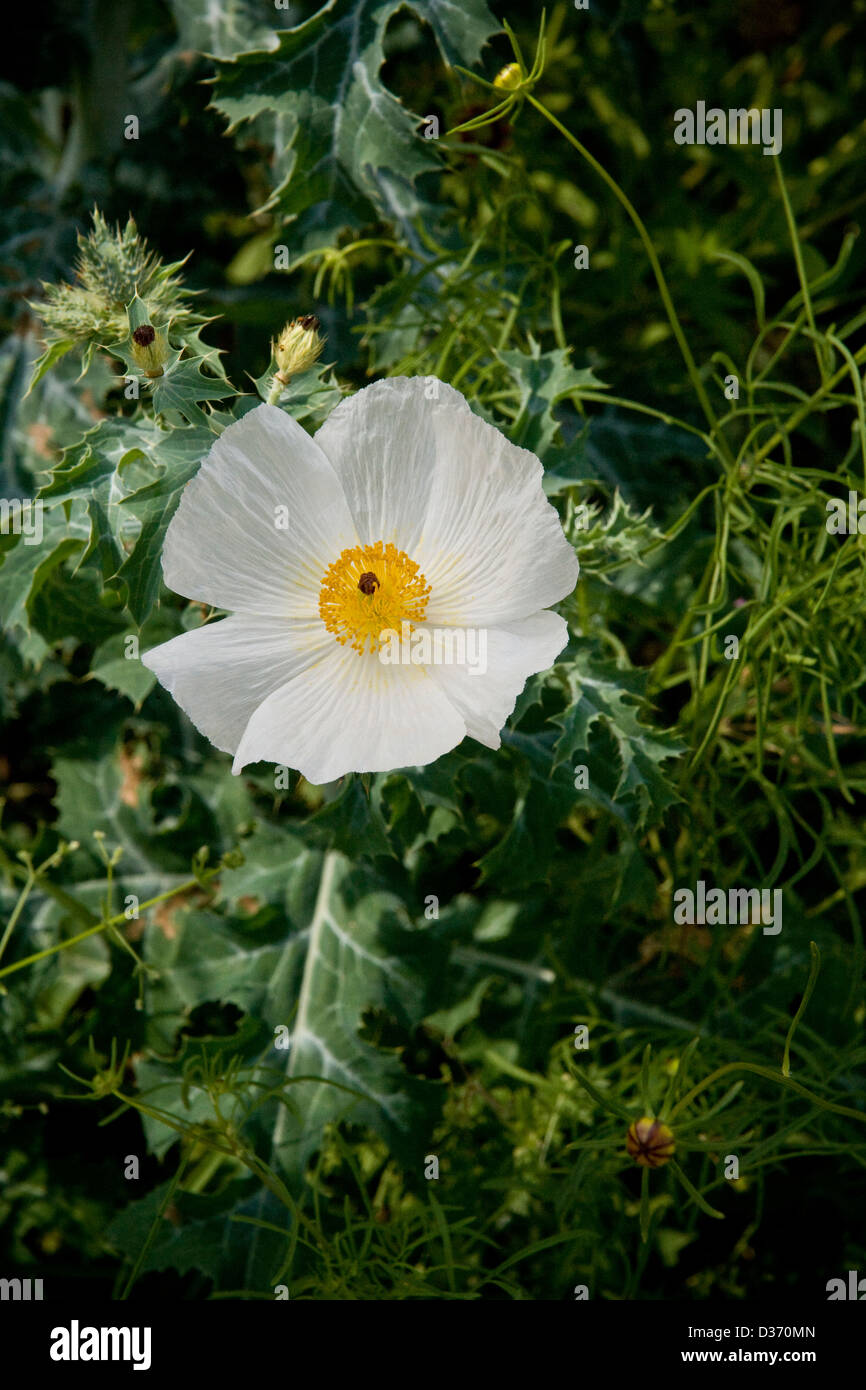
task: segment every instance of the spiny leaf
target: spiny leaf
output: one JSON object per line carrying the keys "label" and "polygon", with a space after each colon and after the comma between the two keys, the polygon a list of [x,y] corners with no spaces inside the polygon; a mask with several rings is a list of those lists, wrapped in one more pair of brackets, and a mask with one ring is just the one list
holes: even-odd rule
{"label": "spiny leaf", "polygon": [[228,58],[252,49],[265,49],[276,43],[276,27],[283,27],[288,16],[288,8],[277,9],[271,2],[266,9],[255,0],[221,0],[218,5],[209,0],[169,0],[169,6],[178,28],[178,43],[182,51],[192,50],[217,57]]}
{"label": "spiny leaf", "polygon": [[[138,710],[156,683],[156,676],[141,663],[140,656],[130,654],[129,633],[118,633],[110,637],[97,648],[92,658],[90,674],[109,689],[118,691],[131,700]],[[157,611],[140,631],[138,642],[139,648],[145,650],[177,635],[177,625],[169,621],[165,611]]]}
{"label": "spiny leaf", "polygon": [[157,479],[123,498],[123,503],[141,522],[141,530],[134,548],[127,556],[116,576],[126,584],[128,608],[137,624],[142,625],[156,604],[160,592],[162,551],[166,531],[179,502],[183,487],[196,473],[207,450],[213,442],[213,436],[207,431],[194,427],[169,431],[170,448],[161,449],[162,456],[171,458],[171,468],[165,468]]}
{"label": "spiny leaf", "polygon": [[[218,62],[215,107],[230,119],[232,130],[243,121],[265,121],[266,133],[283,144],[276,161],[277,186],[267,206],[294,220],[293,237],[304,249],[326,244],[342,229],[373,220],[412,217],[421,206],[413,187],[417,176],[438,166],[429,144],[417,135],[418,117],[413,117],[383,85],[379,75],[385,58],[383,40],[390,19],[402,6],[402,0],[328,0],[321,10],[295,28],[280,33],[274,47]],[[446,62],[475,63],[483,44],[499,27],[482,0],[412,0],[411,9],[430,25]]]}
{"label": "spiny leaf", "polygon": [[166,369],[163,375],[154,381],[152,392],[154,407],[159,414],[175,409],[191,424],[209,426],[209,419],[198,403],[202,401],[218,400],[234,394],[234,389],[229,383],[203,374],[201,359],[187,359],[179,361]]}
{"label": "spiny leaf", "polygon": [[142,1199],[128,1204],[109,1225],[106,1235],[111,1245],[135,1261],[147,1247],[139,1272],[172,1269],[182,1274],[194,1271],[216,1281],[224,1261],[229,1213],[248,1187],[242,1182],[233,1182],[223,1191],[214,1195],[203,1195],[178,1189],[172,1195],[170,1220],[167,1211],[160,1215],[172,1184],[166,1182],[155,1188]]}
{"label": "spiny leaf", "polygon": [[41,588],[55,569],[71,556],[85,549],[86,530],[80,523],[82,510],[79,506],[76,512],[78,523],[72,527],[61,506],[42,511],[42,535],[38,543],[34,543],[36,538],[22,534],[15,545],[4,551],[0,573],[0,620],[5,629],[20,628],[26,633],[30,631],[32,606]]}
{"label": "spiny leaf", "polygon": [[496,353],[507,369],[517,389],[519,406],[517,418],[508,432],[513,441],[543,458],[558,434],[560,426],[553,412],[554,406],[565,397],[584,388],[604,389],[604,384],[597,379],[590,368],[576,369],[571,363],[569,349],[554,349],[542,354],[538,343],[530,338],[530,352],[502,351]]}
{"label": "spiny leaf", "polygon": [[[223,874],[222,887],[228,902],[271,900],[282,915],[257,931],[208,913],[189,912],[176,919],[171,940],[155,934],[148,939],[148,959],[161,973],[150,989],[149,1013],[181,1022],[183,1012],[205,1001],[230,1001],[262,1020],[271,1034],[279,1024],[290,1028],[289,1050],[270,1049],[264,1078],[279,1088],[297,1112],[274,1105],[270,1141],[273,1162],[296,1177],[321,1140],[324,1125],[344,1115],[379,1129],[400,1154],[416,1157],[437,1104],[436,1089],[407,1074],[396,1057],[364,1041],[359,1034],[365,1011],[373,1006],[385,1009],[406,1026],[420,1020],[430,1009],[425,981],[435,977],[432,956],[438,949],[430,932],[413,930],[402,902],[375,877],[334,852],[324,856],[291,836],[269,830],[248,843],[248,864]],[[150,1138],[159,1145],[171,1142],[165,1126],[152,1124]]]}
{"label": "spiny leaf", "polygon": [[101,421],[79,444],[66,452],[39,497],[57,502],[86,500],[90,535],[81,557],[82,563],[95,555],[99,560],[105,582],[115,580],[125,583],[128,609],[138,626],[146,620],[158,598],[161,579],[161,553],[164,536],[185,484],[193,476],[214,440],[209,428],[192,427],[163,430],[156,421],[145,418],[134,422],[118,416]]}
{"label": "spiny leaf", "polygon": [[555,745],[554,766],[571,765],[572,759],[589,749],[593,728],[601,720],[615,740],[621,768],[613,800],[635,797],[638,825],[645,824],[651,813],[657,817],[678,798],[661,772],[661,764],[684,751],[684,746],[665,732],[656,730],[640,721],[638,717],[646,678],[640,671],[623,668],[582,648],[571,662],[555,666],[551,674],[552,681],[562,683],[568,694],[568,708],[552,717],[552,722],[563,731]]}
{"label": "spiny leaf", "polygon": [[[627,565],[644,563],[643,557],[648,548],[662,539],[663,533],[652,521],[650,508],[642,514],[636,513],[616,490],[608,507],[578,502],[576,510],[567,517],[564,529],[569,539],[575,544],[584,578],[591,573],[596,574],[607,583],[609,571]],[[574,484],[578,495],[583,496],[605,490],[591,480],[581,479]]]}

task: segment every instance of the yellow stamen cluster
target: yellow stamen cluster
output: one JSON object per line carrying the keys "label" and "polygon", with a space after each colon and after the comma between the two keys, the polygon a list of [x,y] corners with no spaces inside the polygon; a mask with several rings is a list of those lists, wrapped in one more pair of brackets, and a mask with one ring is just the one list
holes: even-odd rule
{"label": "yellow stamen cluster", "polygon": [[319,613],[326,627],[341,645],[349,644],[358,652],[377,651],[382,644],[382,634],[387,631],[402,633],[402,623],[416,624],[424,620],[430,588],[416,563],[391,543],[378,542],[345,550],[329,568],[322,581],[319,604]]}

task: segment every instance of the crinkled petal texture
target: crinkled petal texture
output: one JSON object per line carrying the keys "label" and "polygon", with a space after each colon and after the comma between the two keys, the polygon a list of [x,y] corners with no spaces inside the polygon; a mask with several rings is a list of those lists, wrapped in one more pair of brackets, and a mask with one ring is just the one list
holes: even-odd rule
{"label": "crinkled petal texture", "polygon": [[297,768],[314,784],[330,783],[348,771],[371,772],[431,762],[461,742],[467,730],[461,714],[423,667],[386,665],[371,653],[361,654],[333,642],[324,658],[272,693],[251,717],[236,752],[233,770],[239,772],[246,764],[266,759]]}
{"label": "crinkled petal texture", "polygon": [[166,534],[162,568],[167,586],[184,596],[235,612],[305,619],[316,616],[322,576],[335,554],[358,543],[341,485],[328,459],[300,425],[275,406],[261,405],[227,428],[216,441],[198,474],[188,483]]}
{"label": "crinkled petal texture", "polygon": [[[279,409],[261,405],[223,432],[188,488],[168,529],[163,562],[166,584],[186,596],[234,611],[235,615],[173,639],[142,658],[197,726],[217,747],[234,754],[234,772],[260,759],[295,767],[316,785],[349,773],[427,764],[457,745],[466,734],[493,748],[528,676],[549,667],[568,640],[566,624],[546,607],[571,593],[579,564],[542,489],[540,462],[472,413],[461,394],[433,378],[392,378],[364,389],[338,406],[313,439]],[[345,548],[390,541],[419,565],[431,589],[425,620],[414,634],[472,630],[459,660],[388,663],[338,643],[318,615],[323,575]]]}
{"label": "crinkled petal texture", "polygon": [[463,664],[454,663],[432,664],[426,668],[432,680],[461,715],[466,727],[466,733],[488,747],[495,749],[500,747],[500,731],[514,708],[517,698],[531,674],[549,669],[568,641],[567,623],[558,615],[545,610],[526,618],[479,631],[482,641],[470,649],[470,660]]}
{"label": "crinkled petal texture", "polygon": [[335,643],[318,620],[309,622],[267,616],[234,615],[183,634],[147,652],[142,659],[202,733],[219,749],[234,754],[254,713],[268,697],[326,659]]}
{"label": "crinkled petal texture", "polygon": [[[475,416],[460,393],[432,378],[391,378],[374,384],[338,405],[314,437],[342,482],[355,525],[363,541],[392,540],[418,563],[432,589],[425,620],[444,626],[479,626],[514,621],[560,600],[573,590],[579,569],[576,555],[563,534],[558,514],[542,490],[543,466],[533,454],[510,443],[496,428]],[[439,398],[427,399],[435,388]]]}

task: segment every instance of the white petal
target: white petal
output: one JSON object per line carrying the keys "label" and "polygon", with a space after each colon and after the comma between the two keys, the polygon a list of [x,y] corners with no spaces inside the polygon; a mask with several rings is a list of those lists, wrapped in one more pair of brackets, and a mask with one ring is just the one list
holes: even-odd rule
{"label": "white petal", "polygon": [[[482,642],[468,648],[478,670],[473,674],[470,665],[443,664],[426,667],[427,671],[464,720],[468,734],[490,748],[497,749],[500,745],[500,734],[529,676],[549,668],[568,642],[568,627],[561,617],[549,611],[541,611],[525,619],[486,629],[486,653]],[[486,656],[486,671],[479,659],[482,655]]]}
{"label": "white petal", "polygon": [[183,634],[143,654],[142,663],[154,673],[199,730],[219,749],[234,753],[248,723],[258,706],[274,691],[318,661],[334,642],[318,618],[308,622],[242,615],[223,619]]}
{"label": "white petal", "polygon": [[197,475],[188,483],[166,535],[162,566],[167,586],[180,594],[220,607],[241,612],[308,618],[316,616],[321,581],[328,566],[342,549],[358,543],[338,479],[324,454],[297,422],[275,407],[260,404],[218,437]]}
{"label": "white petal", "polygon": [[372,653],[362,655],[348,647],[342,647],[332,640],[323,658],[269,696],[251,718],[236,753],[233,769],[237,774],[247,763],[266,760],[296,768],[315,786],[330,782],[350,771],[369,772],[429,763],[458,744],[466,733],[464,721],[424,668],[385,665]]}
{"label": "white petal", "polygon": [[511,444],[500,431],[474,415],[458,391],[436,382],[439,399],[428,400],[431,378],[391,378],[366,388],[339,405],[315,436],[341,479],[357,530],[365,541],[391,540],[417,562],[432,590],[426,621],[441,626],[490,626],[526,617],[572,593],[579,570],[577,558],[564,536],[558,514],[543,492],[541,462],[530,452]]}
{"label": "white petal", "polygon": [[[392,541],[413,558],[422,536],[439,459],[451,449],[457,422],[472,414],[462,394],[433,378],[394,377],[375,382],[340,403],[313,437],[331,462],[342,483],[355,526],[364,544]],[[432,382],[440,398],[427,400],[424,392],[433,389]]]}

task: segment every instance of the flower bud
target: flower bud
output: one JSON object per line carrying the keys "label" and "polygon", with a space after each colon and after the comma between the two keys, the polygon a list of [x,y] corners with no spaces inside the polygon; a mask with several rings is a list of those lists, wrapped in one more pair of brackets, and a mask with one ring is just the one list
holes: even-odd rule
{"label": "flower bud", "polygon": [[521,86],[522,78],[520,67],[515,61],[503,67],[494,80],[494,87],[510,91],[515,91]]}
{"label": "flower bud", "polygon": [[626,1146],[629,1156],[642,1167],[655,1168],[665,1164],[673,1155],[675,1148],[673,1132],[668,1126],[651,1117],[644,1116],[634,1121],[628,1128],[626,1139]]}
{"label": "flower bud", "polygon": [[272,352],[277,364],[276,380],[282,385],[286,385],[291,377],[306,370],[314,364],[323,350],[325,339],[319,335],[320,322],[317,316],[310,314],[293,320],[286,325],[275,346],[272,342]]}
{"label": "flower bud", "polygon": [[131,354],[136,364],[148,378],[157,378],[163,375],[164,365],[167,359],[168,347],[165,335],[156,331],[151,324],[142,324],[133,331]]}

